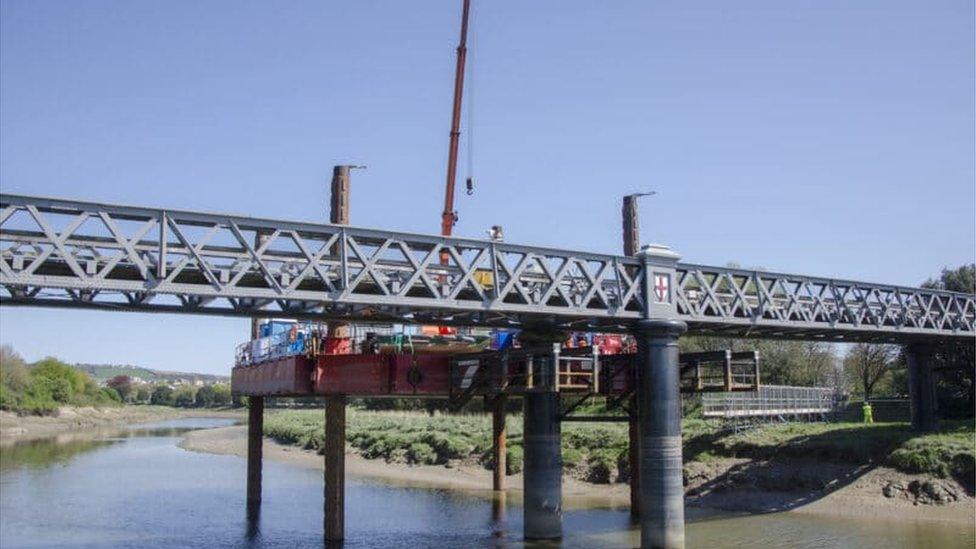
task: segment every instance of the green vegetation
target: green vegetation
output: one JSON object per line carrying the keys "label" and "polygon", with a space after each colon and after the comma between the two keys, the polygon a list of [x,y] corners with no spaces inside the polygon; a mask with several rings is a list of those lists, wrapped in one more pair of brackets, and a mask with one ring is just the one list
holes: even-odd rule
{"label": "green vegetation", "polygon": [[939,434],[919,435],[906,423],[791,423],[770,425],[744,432],[724,434],[702,430],[689,437],[688,428],[685,434],[685,461],[702,460],[714,456],[749,458],[761,460],[775,458],[803,458],[842,463],[886,465],[907,473],[923,473],[943,477],[951,476],[971,487],[976,469],[976,443],[972,421],[945,422]]}
{"label": "green vegetation", "polygon": [[99,388],[89,375],[54,358],[46,358],[30,366],[8,346],[3,346],[0,350],[0,409],[8,410],[26,414],[51,414],[62,405],[87,406],[117,405],[122,403],[117,391],[107,388]]}
{"label": "green vegetation", "polygon": [[[759,459],[782,458],[802,458],[841,463],[886,465],[908,473],[925,473],[943,477],[951,476],[971,484],[976,466],[973,422],[947,423],[941,433],[920,436],[904,423],[796,423],[776,424],[737,433],[722,430],[720,422],[687,417],[683,422],[684,454],[686,462],[728,457]],[[455,460],[491,467],[490,417],[486,415],[447,416],[405,412],[373,412],[350,408],[347,419],[347,442],[365,458],[421,464],[442,464]],[[628,437],[626,424],[570,424],[563,424],[563,460],[566,471],[577,478],[596,483],[625,482],[629,477]],[[323,446],[324,417],[321,411],[277,411],[265,419],[265,434],[280,442],[320,451]],[[508,417],[508,475],[521,472],[523,454],[520,416]]]}
{"label": "green vegetation", "polygon": [[233,402],[229,384],[215,384],[198,387],[189,384],[179,385],[175,391],[164,383],[154,386],[144,383],[135,384],[129,375],[117,375],[107,380],[106,387],[100,387],[90,375],[82,370],[50,357],[29,365],[7,344],[0,348],[0,409],[12,411],[22,414],[52,415],[61,406],[115,406],[123,403],[136,404],[152,404],[189,407],[204,407],[227,406]]}
{"label": "green vegetation", "polygon": [[203,385],[199,387],[186,384],[177,386],[175,389],[165,384],[160,384],[150,388],[146,388],[144,394],[142,388],[139,389],[140,398],[137,402],[148,402],[155,405],[183,407],[224,407],[232,404],[232,398],[230,386],[226,384]]}

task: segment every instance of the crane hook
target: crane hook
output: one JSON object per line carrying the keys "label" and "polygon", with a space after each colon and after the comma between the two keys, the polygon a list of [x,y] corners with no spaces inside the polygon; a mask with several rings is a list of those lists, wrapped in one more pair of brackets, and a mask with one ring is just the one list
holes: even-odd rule
{"label": "crane hook", "polygon": [[468,196],[473,195],[474,191],[474,181],[473,177],[468,177],[466,180],[466,193]]}

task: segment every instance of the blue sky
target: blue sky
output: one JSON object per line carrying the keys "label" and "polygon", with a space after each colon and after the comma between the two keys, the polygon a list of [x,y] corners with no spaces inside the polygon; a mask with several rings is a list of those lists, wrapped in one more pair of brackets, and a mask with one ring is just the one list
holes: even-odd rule
{"label": "blue sky", "polygon": [[[972,1],[612,2],[474,0],[471,40],[472,119],[475,196],[460,195],[457,234],[479,236],[493,223],[505,226],[507,241],[606,252],[620,252],[620,195],[653,188],[660,194],[643,202],[642,239],[669,244],[691,262],[759,266],[775,270],[915,285],[945,266],[973,261],[976,244],[974,10]],[[355,225],[435,233],[439,228],[460,2],[171,2],[3,0],[0,4],[0,187],[9,192],[317,221],[327,216],[327,183],[334,163],[365,163],[369,170],[354,173],[351,217]],[[119,362],[171,369],[228,373],[234,344],[246,336],[247,321],[239,319],[3,308],[0,337],[32,361],[50,353],[73,362]],[[467,176],[468,161],[462,153],[460,180]]]}

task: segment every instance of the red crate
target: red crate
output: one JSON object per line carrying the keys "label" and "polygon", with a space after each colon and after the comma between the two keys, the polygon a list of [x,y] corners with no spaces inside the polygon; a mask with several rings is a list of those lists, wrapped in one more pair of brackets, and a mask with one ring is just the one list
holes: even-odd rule
{"label": "red crate", "polygon": [[368,355],[357,354],[355,355],[323,355],[318,358],[316,370],[315,392],[319,394],[345,394],[383,396],[390,393],[390,369],[391,355],[380,355],[376,354]]}
{"label": "red crate", "polygon": [[397,395],[448,396],[450,389],[450,365],[451,357],[446,355],[402,354],[390,355],[392,368],[391,377],[391,393]]}
{"label": "red crate", "polygon": [[232,369],[232,392],[241,395],[266,396],[276,395],[283,396],[299,396],[312,394],[312,362],[304,356],[289,356],[251,366],[239,366]]}

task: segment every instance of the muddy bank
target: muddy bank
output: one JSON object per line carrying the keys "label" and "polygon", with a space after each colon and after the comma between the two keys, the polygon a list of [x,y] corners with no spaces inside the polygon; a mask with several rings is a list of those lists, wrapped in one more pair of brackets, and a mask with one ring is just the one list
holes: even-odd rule
{"label": "muddy bank", "polygon": [[[354,452],[346,450],[346,472],[352,476],[380,481],[386,484],[409,487],[458,490],[492,497],[492,472],[476,464],[452,463],[448,466],[436,465],[415,465],[366,459]],[[564,509],[598,508],[626,508],[629,504],[629,488],[626,484],[599,485],[582,482],[565,476],[563,484]],[[194,431],[187,434],[180,445],[187,450],[246,457],[246,426],[233,426],[223,428]],[[323,457],[314,452],[294,446],[280,444],[269,438],[264,439],[264,458],[299,466],[323,469],[325,464]],[[521,497],[522,474],[507,476],[509,500],[519,501]]]}
{"label": "muddy bank", "polygon": [[[901,473],[887,468],[854,468],[811,461],[752,462],[747,460],[715,459],[705,463],[691,463],[686,466],[687,506],[755,513],[784,511],[853,517],[901,517],[913,520],[964,522],[971,524],[976,510],[973,497],[954,481]],[[491,496],[491,472],[476,464],[453,463],[449,466],[408,464],[367,459],[347,450],[346,465],[348,475],[378,480],[392,485],[459,490]],[[627,508],[629,504],[629,486],[625,484],[591,484],[565,475],[563,482],[564,508]],[[188,433],[180,446],[191,451],[246,456],[246,426],[234,426]],[[304,467],[323,468],[323,458],[315,452],[280,444],[266,437],[264,447],[265,458]],[[520,474],[507,477],[509,498],[521,499],[522,478]]]}
{"label": "muddy bank", "polygon": [[943,479],[925,475],[911,475],[887,467],[857,466],[811,460],[793,459],[755,461],[740,459],[716,459],[708,461],[688,463],[685,467],[686,500],[689,505],[718,509],[756,513],[789,511],[793,512],[861,518],[901,518],[913,520],[960,522],[973,524],[976,503],[970,490],[950,478]]}
{"label": "muddy bank", "polygon": [[243,410],[231,409],[217,410],[205,409],[187,409],[157,406],[144,406],[96,407],[62,407],[56,416],[19,416],[15,413],[0,411],[0,446],[55,436],[60,434],[117,427],[133,424],[153,422],[188,417],[214,417],[245,418]]}

